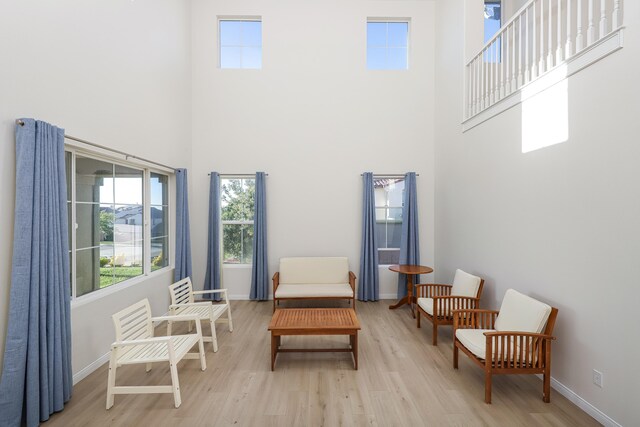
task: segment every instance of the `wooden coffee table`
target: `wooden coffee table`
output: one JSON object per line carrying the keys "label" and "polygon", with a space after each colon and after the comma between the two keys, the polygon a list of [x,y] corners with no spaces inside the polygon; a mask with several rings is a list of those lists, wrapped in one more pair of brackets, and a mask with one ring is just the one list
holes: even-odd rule
{"label": "wooden coffee table", "polygon": [[[268,329],[271,333],[271,370],[274,370],[277,353],[290,352],[352,352],[354,360],[354,368],[358,370],[358,332],[361,328],[354,309],[349,308],[293,308],[289,309],[276,309]],[[346,348],[299,348],[281,348],[281,337],[286,335],[349,335],[350,341],[350,346]]]}

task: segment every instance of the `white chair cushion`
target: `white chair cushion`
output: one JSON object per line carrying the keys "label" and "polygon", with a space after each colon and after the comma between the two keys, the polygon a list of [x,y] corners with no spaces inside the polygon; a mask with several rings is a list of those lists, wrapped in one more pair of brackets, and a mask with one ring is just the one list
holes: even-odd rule
{"label": "white chair cushion", "polygon": [[483,332],[491,332],[494,330],[486,329],[456,329],[456,337],[460,342],[462,344],[476,356],[482,359],[486,358],[486,337]]}
{"label": "white chair cushion", "polygon": [[495,325],[496,331],[513,331],[535,333],[541,333],[546,324],[552,308],[548,305],[516,291],[512,289],[508,289],[503,300]]}
{"label": "white chair cushion", "polygon": [[346,283],[336,284],[331,283],[327,284],[307,284],[303,285],[293,284],[280,284],[275,293],[275,298],[301,298],[324,297],[353,297],[354,293],[350,285]]}
{"label": "white chair cushion", "polygon": [[478,292],[479,287],[481,282],[481,278],[470,274],[463,271],[457,268],[454,278],[451,291],[451,295],[456,296],[476,297]]}
{"label": "white chair cushion", "polygon": [[431,298],[417,298],[417,303],[424,311],[430,315],[433,315],[433,299]]}
{"label": "white chair cushion", "polygon": [[298,257],[294,258],[280,258],[279,281],[282,284],[317,284],[321,283],[334,284],[343,284],[349,282],[349,269],[348,258],[344,257]]}

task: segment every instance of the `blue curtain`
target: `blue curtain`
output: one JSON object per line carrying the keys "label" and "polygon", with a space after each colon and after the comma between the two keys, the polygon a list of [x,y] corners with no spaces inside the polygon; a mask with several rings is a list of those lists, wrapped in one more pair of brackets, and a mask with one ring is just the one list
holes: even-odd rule
{"label": "blue curtain", "polygon": [[250,300],[267,300],[269,291],[268,261],[267,250],[267,238],[266,197],[265,172],[257,172],[255,180],[254,224],[253,248],[252,267],[252,274],[250,296]]}
{"label": "blue curtain", "polygon": [[[210,177],[209,206],[208,229],[207,264],[204,288],[206,290],[220,289],[221,285],[220,240],[221,213],[220,194],[220,175],[216,172],[211,172]],[[219,294],[204,294],[202,299],[209,299],[220,300]]]}
{"label": "blue curtain", "polygon": [[48,419],[51,413],[60,411],[71,397],[72,387],[70,309],[70,288],[67,201],[64,144],[64,130],[40,121],[24,119],[24,126],[16,125],[16,191],[14,233],[8,325],[2,375],[0,382],[0,426],[35,426]]}
{"label": "blue curtain", "polygon": [[378,247],[377,243],[376,222],[375,199],[373,175],[370,171],[363,174],[363,203],[362,226],[362,237],[359,278],[358,295],[358,299],[362,301],[377,301],[379,297]]}
{"label": "blue curtain", "polygon": [[[410,172],[405,175],[404,203],[400,251],[399,264],[419,265],[420,261],[419,246],[418,214],[417,203],[416,173]],[[407,294],[406,283],[406,275],[400,273],[398,281],[398,298],[402,298]],[[419,275],[415,275],[413,283],[415,284],[419,283]]]}
{"label": "blue curtain", "polygon": [[188,199],[188,182],[186,169],[176,169],[176,241],[174,279],[176,282],[192,275],[191,247],[190,236],[189,214]]}

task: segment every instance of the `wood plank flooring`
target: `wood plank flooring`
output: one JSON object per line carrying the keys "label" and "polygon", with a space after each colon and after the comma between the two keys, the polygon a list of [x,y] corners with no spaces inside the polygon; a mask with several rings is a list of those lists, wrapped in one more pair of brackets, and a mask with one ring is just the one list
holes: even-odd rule
{"label": "wood plank flooring", "polygon": [[[389,301],[357,303],[357,312],[362,328],[359,335],[359,371],[354,370],[350,353],[284,353],[278,355],[275,372],[270,372],[270,336],[267,329],[272,313],[272,302],[232,301],[234,331],[230,334],[226,324],[217,324],[219,351],[213,354],[210,343],[205,343],[208,370],[201,372],[198,360],[185,360],[178,366],[183,405],[175,410],[172,395],[117,395],[113,409],[105,410],[107,371],[106,364],[75,386],[72,398],[63,412],[53,415],[45,426],[282,426],[593,426],[600,424],[552,389],[551,404],[542,403],[542,382],[533,376],[495,376],[493,384],[493,404],[485,405],[483,372],[461,355],[459,371],[453,370],[451,361],[452,351],[451,328],[440,328],[439,346],[432,346],[430,324],[417,329],[407,307],[396,310],[388,310]],[[118,385],[149,385],[170,384],[169,364],[155,364],[151,372],[145,373],[144,365],[118,368]],[[344,347],[349,338],[341,336],[312,336],[308,337],[283,337],[283,345],[301,347]],[[163,334],[166,328],[162,324],[155,333]],[[332,306],[346,306],[342,301]]]}

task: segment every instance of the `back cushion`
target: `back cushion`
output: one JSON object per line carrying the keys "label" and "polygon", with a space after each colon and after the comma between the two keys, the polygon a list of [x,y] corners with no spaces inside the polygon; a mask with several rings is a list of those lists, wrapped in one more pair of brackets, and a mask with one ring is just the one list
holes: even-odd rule
{"label": "back cushion", "polygon": [[321,284],[344,283],[349,283],[349,269],[348,258],[344,257],[298,257],[294,258],[281,258],[279,270],[280,276],[279,283],[288,284]]}
{"label": "back cushion", "polygon": [[514,331],[534,333],[541,333],[545,327],[552,308],[548,305],[516,291],[510,288],[506,293],[501,306],[495,325],[496,331]]}
{"label": "back cushion", "polygon": [[455,275],[451,291],[451,295],[456,296],[476,297],[481,282],[481,278],[467,273],[457,268]]}

